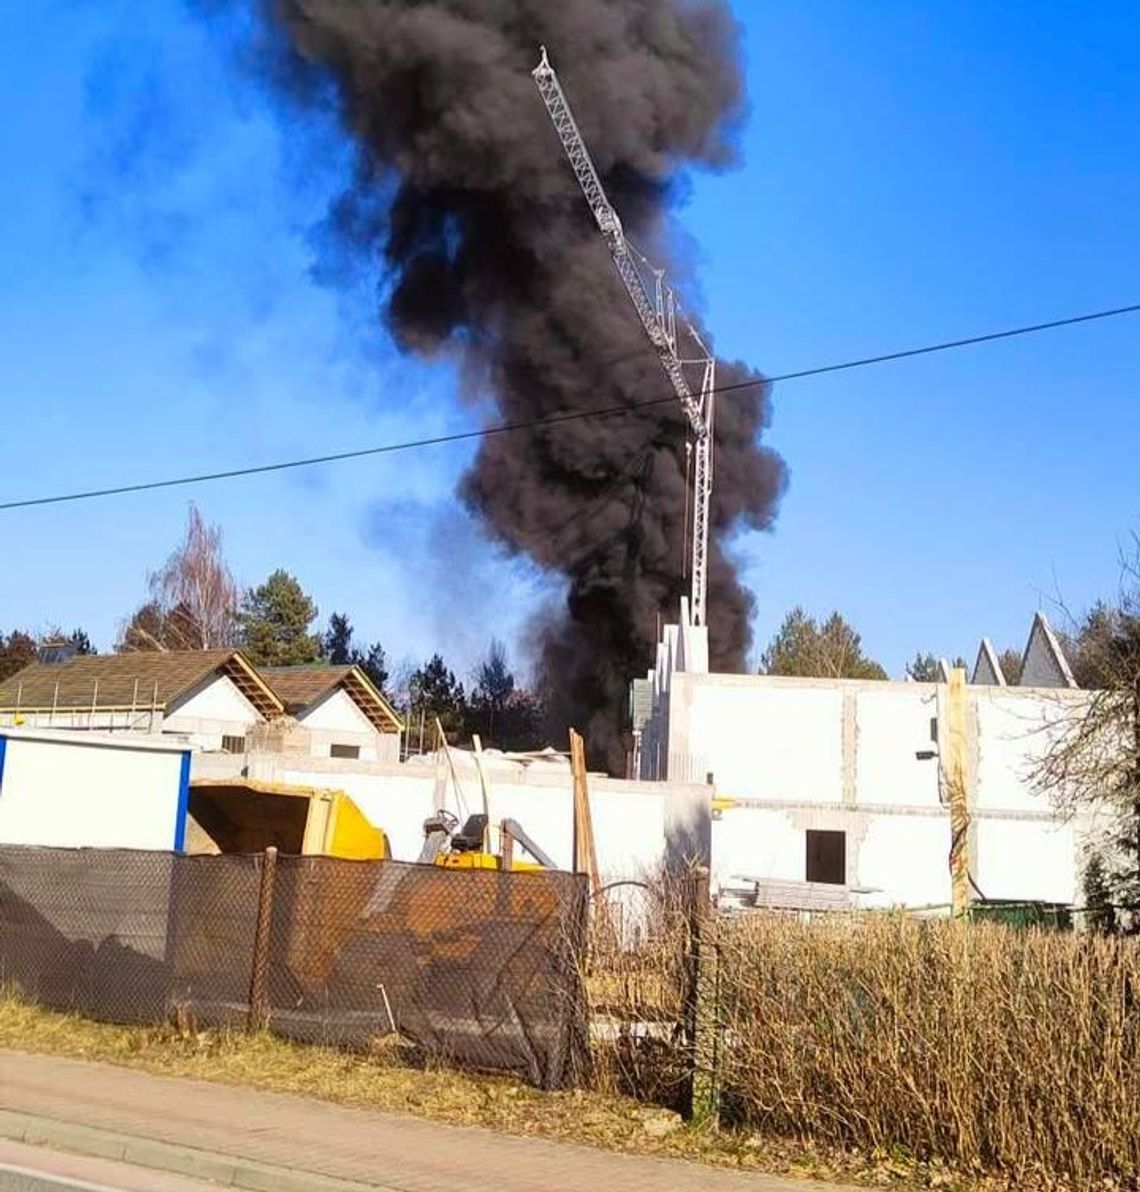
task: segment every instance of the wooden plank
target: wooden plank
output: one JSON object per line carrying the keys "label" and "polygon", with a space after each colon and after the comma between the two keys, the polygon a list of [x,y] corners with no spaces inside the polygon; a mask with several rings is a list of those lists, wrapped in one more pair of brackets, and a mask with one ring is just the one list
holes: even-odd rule
{"label": "wooden plank", "polygon": [[573,866],[574,872],[585,872],[589,878],[592,893],[596,896],[600,893],[601,887],[589,799],[584,738],[572,727],[569,733],[573,781],[574,817],[574,853]]}
{"label": "wooden plank", "polygon": [[955,917],[963,915],[969,908],[970,890],[968,844],[969,814],[967,788],[966,676],[964,668],[951,669],[947,690],[947,710],[946,755],[943,759],[951,829],[950,861],[952,912]]}

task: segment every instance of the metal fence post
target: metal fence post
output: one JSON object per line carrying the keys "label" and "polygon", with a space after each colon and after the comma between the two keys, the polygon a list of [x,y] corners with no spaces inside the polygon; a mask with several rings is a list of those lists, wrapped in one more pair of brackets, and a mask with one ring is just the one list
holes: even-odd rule
{"label": "metal fence post", "polygon": [[718,992],[717,963],[718,955],[715,937],[715,923],[711,911],[709,870],[702,866],[695,869],[690,883],[688,981],[686,1012],[686,1027],[692,1058],[690,1078],[689,1115],[695,1123],[717,1125],[719,1120]]}
{"label": "metal fence post", "polygon": [[269,1018],[268,977],[272,922],[273,901],[278,852],[277,847],[270,846],[264,853],[259,891],[257,917],[252,959],[247,1022],[247,1029],[252,1032],[264,1029]]}

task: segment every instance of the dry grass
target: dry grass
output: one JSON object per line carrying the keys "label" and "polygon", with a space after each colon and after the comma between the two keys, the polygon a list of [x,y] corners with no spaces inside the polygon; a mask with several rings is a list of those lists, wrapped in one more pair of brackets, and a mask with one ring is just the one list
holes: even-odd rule
{"label": "dry grass", "polygon": [[1137,1186],[1140,1155],[1140,952],[1134,942],[890,916],[836,919],[803,924],[792,918],[764,915],[722,921],[718,932],[725,1085],[738,1120],[755,1129],[870,1150],[888,1148],[964,1170],[1005,1172],[1019,1187],[1065,1175],[1078,1186]]}
{"label": "dry grass", "polygon": [[595,1026],[593,1090],[545,1094],[508,1079],[410,1065],[397,1049],[362,1056],[302,1046],[270,1037],[101,1025],[0,996],[0,1047],[45,1051],[135,1066],[157,1073],[242,1084],[454,1123],[771,1172],[856,1183],[979,1189],[1140,1189],[1140,948],[1128,941],[871,915],[800,922],[788,916],[753,915],[717,920],[715,934],[722,1084],[730,1129],[717,1133],[682,1126],[646,1104],[677,1105],[692,1063],[676,1027],[682,1016],[686,925],[682,907],[647,891],[617,914],[596,917],[586,976]]}
{"label": "dry grass", "polygon": [[741,1132],[721,1133],[678,1126],[658,1137],[656,1125],[673,1125],[667,1116],[630,1098],[596,1092],[543,1093],[508,1080],[453,1071],[408,1068],[393,1053],[364,1056],[292,1044],[269,1035],[185,1034],[170,1028],[117,1027],[43,1009],[11,996],[0,996],[0,1049],[54,1054],[127,1066],[166,1076],[192,1078],[295,1094],[386,1112],[406,1113],[452,1124],[475,1125],[512,1133],[591,1145],[617,1151],[693,1160],[732,1168],[869,1186],[928,1187],[975,1190],[984,1187],[975,1180],[961,1181],[942,1168],[884,1153],[868,1155]]}
{"label": "dry grass", "polygon": [[[1133,941],[878,914],[813,919],[771,913],[718,918],[709,924],[715,963],[715,1015],[725,1122],[734,1129],[838,1152],[891,1157],[903,1170],[955,1171],[964,1179],[1007,1181],[1013,1187],[1140,1188],[1140,944]],[[611,931],[603,916],[594,926],[587,983],[594,1017],[619,1028],[616,1037],[594,1043],[595,1078],[601,1086],[676,1107],[687,1086],[694,1060],[677,1032],[638,1033],[635,1024],[681,1022],[686,984],[684,899],[654,889],[644,893],[635,940]]]}
{"label": "dry grass", "polygon": [[681,1035],[687,979],[685,958],[688,948],[687,914],[681,884],[656,881],[644,887],[628,886],[612,892],[606,901],[593,907],[584,979],[593,1027],[591,1052],[592,1086],[684,1112],[691,1066]]}

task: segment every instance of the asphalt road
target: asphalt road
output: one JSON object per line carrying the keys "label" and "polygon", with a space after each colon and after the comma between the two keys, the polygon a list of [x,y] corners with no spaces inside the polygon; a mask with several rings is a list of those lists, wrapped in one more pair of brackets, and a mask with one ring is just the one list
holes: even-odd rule
{"label": "asphalt road", "polygon": [[71,1155],[0,1139],[0,1192],[217,1192],[221,1186],[107,1160]]}

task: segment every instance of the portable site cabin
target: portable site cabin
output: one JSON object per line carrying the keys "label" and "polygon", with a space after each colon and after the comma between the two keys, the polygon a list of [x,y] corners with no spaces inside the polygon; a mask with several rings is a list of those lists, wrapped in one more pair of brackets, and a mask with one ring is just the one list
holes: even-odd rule
{"label": "portable site cabin", "polygon": [[106,735],[97,733],[3,727],[0,731],[0,843],[77,848],[122,848],[181,851],[184,846],[190,770],[190,749],[162,737],[137,734]]}

